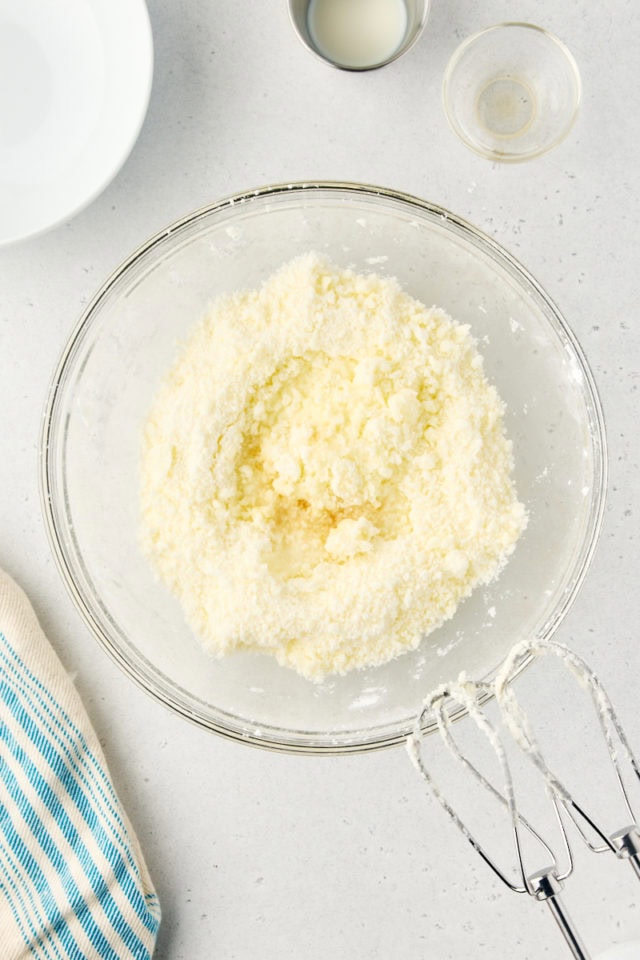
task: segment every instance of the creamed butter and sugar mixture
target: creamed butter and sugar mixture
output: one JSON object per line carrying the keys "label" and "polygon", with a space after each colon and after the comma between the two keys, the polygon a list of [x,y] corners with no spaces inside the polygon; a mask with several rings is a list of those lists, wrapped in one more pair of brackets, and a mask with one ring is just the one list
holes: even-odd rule
{"label": "creamed butter and sugar mixture", "polygon": [[261,288],[219,298],[194,331],[161,386],[144,431],[141,497],[144,546],[163,580],[181,601],[187,618],[206,649],[219,656],[241,648],[264,651],[311,679],[383,662],[417,646],[423,637],[453,615],[462,598],[497,575],[526,524],[526,513],[514,490],[512,449],[503,428],[503,404],[487,377],[468,328],[408,296],[393,279],[340,269],[313,253],[284,265]]}

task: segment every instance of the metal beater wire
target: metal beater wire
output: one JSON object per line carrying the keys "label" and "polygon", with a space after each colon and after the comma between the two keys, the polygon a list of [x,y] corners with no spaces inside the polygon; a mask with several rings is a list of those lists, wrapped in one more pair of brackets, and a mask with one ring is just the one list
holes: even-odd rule
{"label": "metal beater wire", "polygon": [[[607,693],[598,677],[583,659],[565,646],[555,641],[536,641],[518,645],[511,652],[494,683],[494,692],[507,728],[518,745],[531,759],[574,823],[587,846],[595,853],[611,851],[621,858],[629,859],[636,873],[640,878],[640,834],[637,817],[625,782],[619,757],[618,743],[636,778],[640,781],[640,768],[618,716]],[[531,732],[525,715],[517,700],[511,681],[519,671],[524,661],[534,657],[539,657],[554,654],[589,692],[595,708],[626,810],[632,824],[609,834],[575,798],[555,772],[548,766]],[[584,830],[585,823],[600,838],[601,844],[593,843]]]}
{"label": "metal beater wire", "polygon": [[[531,894],[522,851],[522,829],[534,838],[546,852],[552,865],[551,869],[560,883],[572,873],[573,862],[567,836],[554,795],[550,797],[562,840],[564,858],[567,864],[566,870],[560,872],[557,859],[549,845],[535,828],[517,809],[512,775],[503,744],[496,730],[477,701],[488,691],[488,684],[462,681],[441,687],[427,697],[407,744],[412,761],[440,804],[474,849],[503,882],[514,892]],[[498,802],[509,810],[521,883],[514,883],[473,835],[443,794],[424,762],[421,749],[423,721],[428,712],[433,712],[441,738],[448,750]],[[504,783],[504,794],[497,789],[460,750],[451,733],[451,722],[445,708],[447,703],[463,706],[480,731],[485,734],[499,761]]]}
{"label": "metal beater wire", "polygon": [[[571,851],[555,793],[548,791],[557,820],[568,865],[564,873],[560,874],[557,860],[548,843],[517,810],[512,774],[502,740],[480,706],[479,701],[489,690],[486,684],[469,681],[463,677],[459,681],[445,685],[432,692],[425,701],[407,743],[409,754],[415,766],[444,810],[484,861],[510,890],[520,893],[526,893],[547,904],[575,960],[589,960],[589,956],[559,897],[563,881],[572,872],[573,866]],[[425,715],[430,711],[434,713],[438,730],[445,745],[457,761],[461,763],[490,794],[509,810],[521,882],[516,884],[508,877],[472,834],[446,798],[424,763],[421,749]],[[456,702],[465,709],[480,731],[485,734],[498,758],[504,782],[504,793],[497,789],[460,750],[451,733],[450,720],[445,707]],[[523,829],[536,839],[552,860],[552,865],[527,876],[522,851],[521,833]]]}

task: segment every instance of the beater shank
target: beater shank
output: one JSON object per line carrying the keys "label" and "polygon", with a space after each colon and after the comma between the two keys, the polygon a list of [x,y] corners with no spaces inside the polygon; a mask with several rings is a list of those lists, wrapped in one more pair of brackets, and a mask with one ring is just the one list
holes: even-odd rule
{"label": "beater shank", "polygon": [[570,949],[575,960],[589,960],[589,955],[559,896],[562,886],[551,871],[541,871],[527,878],[528,884],[532,893],[537,899],[546,903],[550,910]]}

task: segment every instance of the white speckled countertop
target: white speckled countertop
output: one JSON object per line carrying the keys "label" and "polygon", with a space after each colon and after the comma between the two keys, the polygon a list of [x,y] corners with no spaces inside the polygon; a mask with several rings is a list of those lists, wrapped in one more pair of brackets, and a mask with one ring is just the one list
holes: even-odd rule
{"label": "white speckled countertop", "polygon": [[[46,540],[37,491],[39,427],[48,384],[66,336],[99,283],[139,242],[178,216],[223,195],[272,182],[315,178],[365,181],[409,191],[449,208],[488,232],[519,258],[557,302],[587,352],[603,400],[610,450],[610,482],[604,527],[592,569],[558,636],[588,659],[604,680],[636,745],[640,744],[637,686],[640,668],[637,625],[640,614],[640,497],[638,411],[640,376],[640,196],[637,158],[640,147],[640,87],[636,82],[640,29],[640,12],[633,0],[588,5],[580,0],[525,0],[509,6],[508,17],[547,26],[565,40],[577,59],[584,83],[583,109],[571,137],[546,157],[520,166],[498,167],[468,152],[448,129],[440,103],[440,82],[447,59],[462,37],[505,17],[505,3],[435,0],[426,33],[408,55],[383,70],[361,75],[335,71],[311,57],[291,31],[285,0],[148,0],[157,56],[151,106],[138,142],[119,176],[93,204],[69,223],[39,238],[0,251],[0,564],[25,587],[50,638],[76,680],[105,749],[119,791],[140,838],[163,905],[164,919],[156,954],[157,960],[274,960],[293,955],[312,960],[331,958],[475,960],[569,956],[544,908],[508,892],[488,873],[425,794],[403,750],[332,759],[276,755],[224,741],[193,728],[149,699],[120,673],[89,634],[63,589]],[[640,938],[640,900],[637,881],[617,864],[583,857],[567,888],[567,903],[594,953],[615,941]],[[576,763],[590,754],[568,723],[565,734],[576,739]]]}

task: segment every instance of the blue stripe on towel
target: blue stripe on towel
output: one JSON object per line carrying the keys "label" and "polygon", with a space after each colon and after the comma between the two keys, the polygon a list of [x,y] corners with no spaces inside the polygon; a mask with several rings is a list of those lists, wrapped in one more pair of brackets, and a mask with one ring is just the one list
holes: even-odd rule
{"label": "blue stripe on towel", "polygon": [[[151,930],[150,917],[145,900],[137,886],[133,881],[119,852],[108,839],[89,804],[61,757],[39,730],[13,690],[4,682],[4,700],[14,717],[55,774],[68,790],[87,823],[91,828],[122,889],[141,921]],[[73,848],[94,892],[111,924],[132,952],[141,952],[145,948],[126,921],[105,885],[101,875],[81,837],[58,798],[31,759],[7,730],[6,743],[21,765],[32,786],[56,822],[62,833]],[[7,786],[23,815],[27,819],[62,883],[70,902],[76,907],[82,904],[82,896],[58,849],[12,775],[7,769]],[[77,915],[90,939],[101,951],[101,960],[119,960],[101,933],[90,911],[79,911]]]}
{"label": "blue stripe on towel", "polygon": [[[55,925],[66,948],[70,939],[78,957],[83,955],[67,926],[59,923],[61,911],[49,889],[46,870],[53,868],[64,892],[67,901],[101,960],[120,960],[117,953],[112,949],[90,910],[86,908],[86,902],[64,858],[36,812],[11,772],[7,771],[5,778],[5,785],[11,798],[18,808],[24,821],[37,839],[41,849],[49,861],[43,868],[30,852],[12,823],[4,825],[7,840],[43,900],[49,921]],[[96,896],[103,906],[113,928],[118,927],[109,914],[114,914],[105,906],[106,888],[103,883],[96,886],[94,881],[91,885]],[[83,856],[78,856],[78,861],[87,873]],[[113,903],[118,920],[121,915]],[[142,950],[142,945],[137,939],[136,947]]]}
{"label": "blue stripe on towel", "polygon": [[[137,867],[129,846],[125,827],[119,812],[103,788],[100,778],[95,774],[100,771],[104,772],[88,749],[79,750],[78,737],[73,737],[68,724],[61,723],[39,693],[32,690],[30,685],[18,671],[14,663],[10,661],[0,648],[0,667],[4,666],[8,674],[7,679],[28,706],[32,715],[42,730],[48,732],[64,754],[69,765],[78,779],[85,786],[90,803],[101,812],[105,825],[119,843],[133,870],[137,873]],[[0,633],[0,644],[3,637]]]}
{"label": "blue stripe on towel", "polygon": [[[60,754],[42,734],[42,724],[35,725],[20,703],[26,724],[25,730],[53,772],[64,785],[86,823],[91,829],[95,838],[117,877],[124,892],[143,925],[153,934],[157,933],[160,921],[157,898],[154,893],[145,896],[141,891],[139,870],[126,839],[126,829],[118,808],[112,805],[109,798],[105,797],[108,811],[101,810],[103,823],[96,815],[94,799],[83,791],[73,773]],[[95,772],[98,783],[103,783],[117,806],[118,801],[109,778],[101,764],[91,751],[84,736],[52,694],[25,665],[4,634],[0,631],[0,643],[11,657],[13,675],[19,669],[43,694],[65,723],[52,714],[52,720],[69,739],[73,753],[78,759],[87,758],[90,770]],[[130,876],[118,850],[105,834],[104,823],[108,826],[123,847],[134,876]],[[114,827],[114,821],[121,828],[124,838]],[[69,757],[69,749],[62,745],[65,754]],[[16,697],[16,702],[20,702],[20,697]],[[75,734],[73,739],[68,732]]]}
{"label": "blue stripe on towel", "polygon": [[[84,756],[89,762],[89,768],[94,771],[97,776],[97,780],[110,796],[113,805],[111,809],[114,820],[124,829],[123,821],[117,809],[118,800],[110,780],[103,768],[91,752],[82,731],[77,727],[63,708],[56,700],[51,693],[29,669],[11,645],[5,635],[0,630],[0,648],[5,647],[7,658],[0,649],[0,656],[13,673],[21,678],[25,682],[30,684],[38,694],[38,698],[43,708],[49,715],[52,721],[60,730],[63,735],[68,737],[71,743],[77,744],[83,749],[78,752],[79,759]],[[47,707],[47,701],[51,706]]]}
{"label": "blue stripe on towel", "polygon": [[[40,950],[44,951],[44,960],[64,960],[56,944],[51,940],[51,929],[46,923],[33,895],[33,889],[26,884],[19,867],[8,848],[0,841],[0,871],[4,876],[4,882],[0,876],[0,889],[5,888],[6,896],[17,926],[20,931],[25,945],[30,946],[31,950],[35,957],[41,957]],[[49,951],[44,937],[55,952],[55,959]],[[21,915],[26,916],[26,922],[22,922]],[[32,917],[36,919],[39,926],[35,926]],[[25,904],[25,896],[29,900],[29,906]],[[9,887],[13,893],[13,897],[9,896]],[[20,905],[20,911],[16,905],[16,902]],[[8,872],[11,867],[12,873]],[[21,886],[25,895],[21,891]]]}
{"label": "blue stripe on towel", "polygon": [[68,954],[81,958],[82,954],[67,925],[60,923],[60,911],[46,881],[46,877],[38,864],[25,845],[6,812],[0,806],[0,826],[5,836],[7,843],[19,862],[22,870],[38,891],[48,922],[56,927],[61,942]]}

